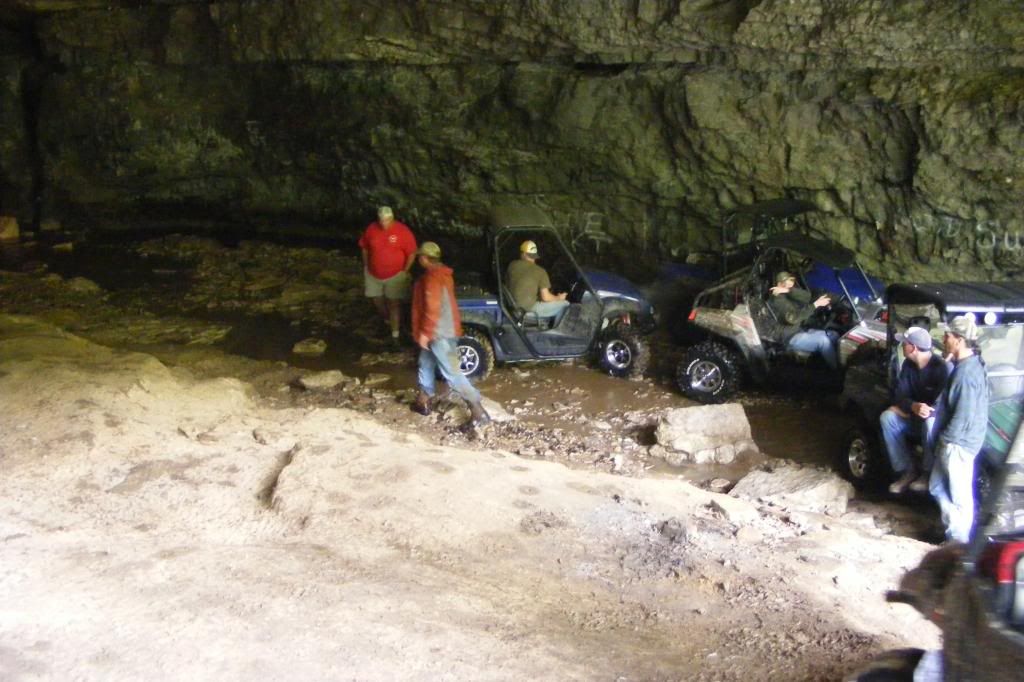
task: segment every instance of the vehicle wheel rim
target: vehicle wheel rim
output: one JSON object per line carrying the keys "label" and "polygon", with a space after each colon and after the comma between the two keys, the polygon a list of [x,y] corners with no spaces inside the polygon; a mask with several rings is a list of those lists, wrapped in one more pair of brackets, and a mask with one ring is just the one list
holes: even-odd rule
{"label": "vehicle wheel rim", "polygon": [[867,473],[869,458],[869,451],[866,443],[863,438],[857,437],[851,440],[848,447],[847,455],[848,467],[851,474],[858,479],[863,479]]}
{"label": "vehicle wheel rim", "polygon": [[619,370],[625,369],[629,367],[632,360],[632,352],[628,344],[621,340],[616,339],[607,343],[605,350],[605,356],[610,365]]}
{"label": "vehicle wheel rim", "polygon": [[724,380],[720,367],[715,362],[708,360],[699,360],[692,364],[689,371],[690,381],[690,386],[694,389],[703,392],[713,393],[721,388]]}
{"label": "vehicle wheel rim", "polygon": [[459,368],[462,373],[467,375],[476,371],[480,364],[480,358],[475,349],[467,346],[459,346]]}

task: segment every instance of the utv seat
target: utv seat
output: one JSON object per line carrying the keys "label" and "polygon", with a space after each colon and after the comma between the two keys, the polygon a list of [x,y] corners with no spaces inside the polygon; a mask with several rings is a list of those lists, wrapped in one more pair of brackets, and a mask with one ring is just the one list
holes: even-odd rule
{"label": "utv seat", "polygon": [[517,305],[506,287],[502,287],[502,294],[506,309],[510,312],[510,316],[518,327],[525,329],[546,330],[551,328],[555,318],[547,317],[541,317],[535,312],[531,311],[527,311]]}

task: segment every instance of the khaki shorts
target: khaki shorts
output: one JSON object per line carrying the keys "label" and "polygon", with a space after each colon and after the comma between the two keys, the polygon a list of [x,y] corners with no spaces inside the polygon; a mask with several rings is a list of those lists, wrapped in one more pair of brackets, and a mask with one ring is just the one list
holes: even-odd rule
{"label": "khaki shorts", "polygon": [[401,272],[390,278],[383,280],[373,277],[368,271],[364,269],[364,283],[365,295],[370,298],[384,297],[390,300],[408,300],[410,296],[410,288],[411,276],[405,272]]}

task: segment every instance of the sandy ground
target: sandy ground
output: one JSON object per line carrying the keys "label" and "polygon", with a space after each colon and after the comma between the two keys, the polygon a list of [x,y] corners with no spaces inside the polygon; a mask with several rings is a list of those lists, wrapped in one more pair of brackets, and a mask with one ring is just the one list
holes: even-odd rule
{"label": "sandy ground", "polygon": [[861,523],[757,505],[673,480],[619,476],[520,457],[508,451],[454,447],[350,409],[277,407],[227,372],[206,365],[202,378],[146,355],[101,347],[33,317],[0,315],[0,680],[353,679],[829,680],[887,647],[937,645],[937,632],[908,607],[884,604],[883,594],[929,547]]}

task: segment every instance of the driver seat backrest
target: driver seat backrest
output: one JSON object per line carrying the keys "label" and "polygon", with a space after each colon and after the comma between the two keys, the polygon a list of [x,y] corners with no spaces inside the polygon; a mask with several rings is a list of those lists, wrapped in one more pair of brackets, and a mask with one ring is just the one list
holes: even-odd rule
{"label": "driver seat backrest", "polygon": [[[760,338],[763,343],[776,341],[780,335],[780,325],[777,319],[775,312],[768,303],[768,299],[760,295],[761,291],[753,291],[747,298],[748,311]],[[758,283],[758,288],[768,291],[767,296],[771,296],[769,289],[764,283]]]}
{"label": "driver seat backrest", "polygon": [[[777,317],[774,310],[770,305],[772,283],[770,278],[761,277],[757,282],[751,284],[752,291],[748,293],[748,308],[753,318],[757,321],[763,321],[778,324]],[[759,331],[762,327],[758,325]]]}
{"label": "driver seat backrest", "polygon": [[518,306],[513,298],[509,289],[503,284],[501,285],[502,295],[506,309],[512,314],[510,315],[517,326],[524,328],[531,328],[542,329],[542,318],[535,312],[531,311],[527,311]]}

